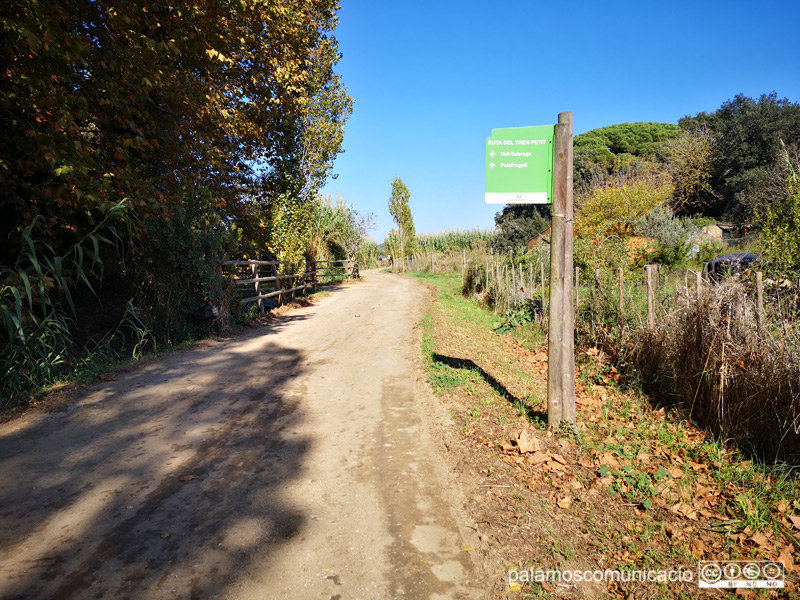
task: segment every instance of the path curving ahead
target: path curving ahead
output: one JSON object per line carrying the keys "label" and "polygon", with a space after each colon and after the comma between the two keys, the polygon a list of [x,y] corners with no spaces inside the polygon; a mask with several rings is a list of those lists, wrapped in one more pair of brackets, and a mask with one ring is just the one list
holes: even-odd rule
{"label": "path curving ahead", "polygon": [[362,282],[339,288],[313,306],[298,310],[248,334],[159,358],[91,388],[61,413],[31,414],[0,426],[0,598],[161,598],[294,599],[482,598],[489,583],[480,579],[467,551],[469,531],[461,527],[459,492],[440,456],[440,446],[432,441],[434,406],[420,375],[418,335],[414,332],[425,291],[419,283],[406,277],[368,272]]}

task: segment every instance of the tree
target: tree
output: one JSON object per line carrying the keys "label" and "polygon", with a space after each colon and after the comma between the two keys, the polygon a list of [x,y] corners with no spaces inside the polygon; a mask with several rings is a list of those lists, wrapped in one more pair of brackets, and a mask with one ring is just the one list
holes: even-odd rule
{"label": "tree", "polygon": [[663,123],[640,122],[618,124],[600,128],[575,136],[574,141],[574,184],[580,189],[584,189],[608,175],[638,169],[639,159],[646,159],[653,156],[662,142],[677,136],[681,130],[678,125]]}
{"label": "tree", "polygon": [[576,202],[575,219],[575,230],[576,236],[588,239],[595,238],[603,238],[614,235],[622,237],[631,236],[634,232],[634,227],[644,216],[655,208],[667,206],[672,195],[673,189],[671,180],[660,171],[656,166],[652,166],[651,170],[632,177],[618,175],[607,177],[605,181],[585,192],[581,193]]}
{"label": "tree", "polygon": [[493,244],[494,248],[503,251],[515,251],[527,248],[527,243],[530,238],[541,233],[549,227],[550,221],[549,217],[550,205],[507,205],[502,211],[495,214],[494,220],[498,231]]}
{"label": "tree", "polygon": [[[0,257],[13,259],[23,229],[39,214],[33,234],[58,250],[75,242],[103,216],[103,209],[128,196],[127,207],[139,217],[132,229],[132,247],[146,238],[151,219],[168,219],[178,204],[191,226],[204,228],[209,206],[217,212],[219,225],[235,219],[253,239],[276,230],[270,216],[270,205],[306,190],[305,201],[329,174],[332,161],[341,149],[343,124],[351,112],[351,102],[333,69],[339,57],[335,39],[330,35],[336,24],[336,0],[290,0],[279,2],[172,3],[126,0],[113,3],[48,0],[11,0],[0,9],[3,25],[0,59],[9,68],[0,82],[0,123],[5,134],[0,142]],[[274,212],[285,230],[286,216],[298,212],[288,205]]]}
{"label": "tree", "polygon": [[706,127],[699,127],[692,131],[682,131],[678,136],[664,141],[659,148],[658,153],[664,162],[666,170],[671,177],[673,185],[673,195],[670,203],[672,210],[678,214],[689,215],[702,212],[714,206],[719,201],[719,196],[713,188],[711,166],[715,148],[715,137]]}
{"label": "tree", "polygon": [[796,277],[800,272],[800,161],[797,156],[793,156],[784,148],[782,158],[782,164],[776,169],[779,189],[781,193],[779,197],[756,208],[755,215],[761,230],[761,239],[764,257],[774,274],[783,277]]}
{"label": "tree", "polygon": [[746,219],[751,212],[769,175],[770,170],[778,164],[781,156],[780,139],[790,146],[800,143],[800,104],[777,98],[776,92],[760,96],[757,100],[740,94],[722,104],[718,110],[712,113],[701,112],[692,117],[686,116],[678,122],[684,130],[695,131],[704,126],[713,132],[716,140],[711,167],[713,188],[722,199],[716,212],[729,218]]}
{"label": "tree", "polygon": [[401,179],[396,176],[392,183],[392,192],[389,202],[389,209],[397,228],[396,232],[399,255],[401,259],[413,253],[415,246],[415,230],[409,202],[411,194],[406,186]]}

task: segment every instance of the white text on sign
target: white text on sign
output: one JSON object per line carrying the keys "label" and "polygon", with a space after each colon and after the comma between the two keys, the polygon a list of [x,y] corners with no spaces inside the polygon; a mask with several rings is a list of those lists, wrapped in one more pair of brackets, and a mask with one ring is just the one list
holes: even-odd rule
{"label": "white text on sign", "polygon": [[492,139],[487,140],[488,145],[504,145],[508,146],[513,145],[543,145],[548,142],[545,140],[518,140]]}

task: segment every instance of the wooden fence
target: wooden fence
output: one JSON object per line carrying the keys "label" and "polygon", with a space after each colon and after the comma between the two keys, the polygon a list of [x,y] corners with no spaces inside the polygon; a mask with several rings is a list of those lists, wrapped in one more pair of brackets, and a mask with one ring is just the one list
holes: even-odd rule
{"label": "wooden fence", "polygon": [[[586,274],[576,267],[574,271],[574,309],[594,321],[603,313],[613,310],[620,329],[629,327],[635,321],[652,328],[658,324],[659,316],[664,314],[675,301],[687,301],[699,297],[703,287],[710,285],[699,273],[689,270],[665,271],[658,265],[646,265],[639,272],[619,269],[613,271],[597,269]],[[542,262],[510,263],[493,261],[466,264],[465,256],[462,271],[464,287],[474,294],[490,296],[496,313],[514,309],[528,300],[536,301],[543,315],[547,315],[549,290],[546,265]],[[744,277],[751,283],[745,288],[751,291],[759,329],[764,327],[766,314],[764,280],[762,272],[756,272]],[[406,265],[407,269],[432,270],[433,259],[428,258],[428,265],[413,260]],[[800,296],[795,293],[793,298],[781,301],[785,308],[788,300],[800,305]]]}
{"label": "wooden fence", "polygon": [[283,261],[236,260],[223,262],[225,266],[233,267],[239,271],[236,275],[235,284],[247,293],[247,286],[252,286],[253,295],[242,298],[239,303],[244,304],[257,302],[260,315],[264,314],[264,299],[276,298],[279,305],[283,304],[285,295],[290,294],[293,300],[297,291],[302,291],[305,296],[308,287],[316,291],[318,286],[346,279],[359,277],[358,263],[352,260],[308,261],[303,272],[299,274],[299,264]]}

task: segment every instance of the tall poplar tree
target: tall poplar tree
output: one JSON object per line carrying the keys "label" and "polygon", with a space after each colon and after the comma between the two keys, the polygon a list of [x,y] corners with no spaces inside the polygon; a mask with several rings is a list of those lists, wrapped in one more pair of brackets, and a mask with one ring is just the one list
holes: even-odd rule
{"label": "tall poplar tree", "polygon": [[394,221],[397,226],[397,235],[401,260],[413,253],[415,245],[415,230],[409,202],[411,194],[407,187],[399,177],[395,176],[392,185],[392,192],[389,202],[389,209]]}

